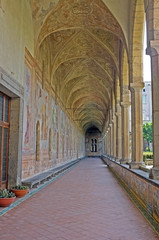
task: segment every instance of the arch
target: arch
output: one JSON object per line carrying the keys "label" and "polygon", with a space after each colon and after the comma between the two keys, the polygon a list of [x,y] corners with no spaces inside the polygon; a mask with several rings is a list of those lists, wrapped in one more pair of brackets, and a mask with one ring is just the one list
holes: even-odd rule
{"label": "arch", "polygon": [[132,49],[131,64],[130,81],[131,83],[138,82],[136,83],[143,82],[143,54],[144,36],[144,28],[145,18],[144,5],[144,1],[142,0],[137,0],[136,3],[136,7],[134,17],[133,38],[132,36]]}
{"label": "arch", "polygon": [[[38,40],[37,43],[37,47],[39,47],[46,37],[52,33],[57,31],[60,29],[66,29],[85,28],[86,26],[93,27],[99,26],[99,21],[100,23],[100,28],[112,32],[114,32],[114,26],[116,30],[115,33],[125,44],[125,37],[123,32],[122,29],[117,21],[107,7],[103,2],[104,1],[91,0],[87,0],[86,6],[84,7],[88,10],[87,14],[88,16],[85,21],[81,21],[81,16],[75,11],[80,11],[79,10],[76,4],[75,4],[72,9],[72,4],[70,4],[70,0],[65,0],[63,1],[58,3],[56,7],[56,10],[54,9],[49,13],[44,22],[39,32]],[[95,17],[91,13],[95,7],[99,6],[97,7],[101,10],[100,11],[96,11]],[[64,14],[66,8],[67,10],[67,18],[64,18]],[[79,7],[83,10],[82,2]],[[81,14],[85,14],[84,10]],[[107,20],[110,19],[110,21]],[[57,18],[58,15],[58,20]],[[111,20],[111,25],[110,23]]]}
{"label": "arch", "polygon": [[121,86],[129,86],[129,70],[128,57],[127,52],[124,48],[122,61],[121,72],[122,74],[121,79],[121,83],[120,81]]}

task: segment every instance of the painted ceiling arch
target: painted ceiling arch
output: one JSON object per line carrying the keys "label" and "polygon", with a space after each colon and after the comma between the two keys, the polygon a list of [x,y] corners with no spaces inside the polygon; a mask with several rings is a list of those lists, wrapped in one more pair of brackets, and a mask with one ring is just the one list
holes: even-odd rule
{"label": "painted ceiling arch", "polygon": [[[97,79],[92,75],[93,76],[87,75],[85,75],[83,76],[77,78],[79,79],[75,78],[71,79],[67,84],[65,84],[62,90],[59,95],[60,95],[60,97],[65,103],[71,94],[76,90],[81,88],[82,86],[87,87],[88,91],[93,88],[98,90],[95,90],[101,93],[100,94],[105,100],[106,104],[109,101],[110,97],[109,93],[109,89],[104,85],[99,82],[99,80],[97,83]],[[91,87],[90,84],[90,80],[91,82]],[[68,90],[72,89],[71,90],[71,91]],[[67,91],[66,93],[64,92]],[[91,80],[90,78],[91,76]]]}
{"label": "painted ceiling arch", "polygon": [[[109,0],[63,0],[38,0],[40,1],[29,0],[33,11],[34,24],[38,27],[35,33],[35,38],[36,58],[44,64],[47,73],[45,77],[50,83],[58,96],[61,100],[64,107],[71,113],[72,119],[78,119],[77,124],[84,132],[91,127],[96,127],[102,132],[105,126],[108,111],[111,106],[111,94],[116,84],[116,79],[119,79],[120,74],[120,54],[123,50],[127,51],[127,39],[124,35],[125,30],[123,30],[120,24],[122,20],[118,22],[111,11]],[[109,9],[105,3],[108,1]]]}
{"label": "painted ceiling arch", "polygon": [[[88,103],[91,102],[91,104],[94,99],[94,97],[92,96],[81,96],[81,97],[72,103],[71,108],[74,114],[77,110],[77,112],[82,109],[80,108],[87,103],[88,101]],[[97,101],[91,105],[93,106],[91,107],[98,106],[97,108],[99,111],[99,109],[104,112],[103,110],[106,110],[109,106],[110,100],[109,98],[107,102],[103,101],[103,98],[100,97],[102,96],[98,97],[96,95]]]}

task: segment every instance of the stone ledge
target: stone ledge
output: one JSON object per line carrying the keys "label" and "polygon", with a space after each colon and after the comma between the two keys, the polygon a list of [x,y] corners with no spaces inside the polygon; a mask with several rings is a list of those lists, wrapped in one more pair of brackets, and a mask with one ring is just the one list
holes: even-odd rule
{"label": "stone ledge", "polygon": [[32,177],[26,179],[22,181],[22,184],[28,186],[30,188],[35,188],[40,184],[44,183],[44,182],[49,180],[57,175],[62,172],[69,168],[78,162],[79,162],[79,159],[75,160],[74,160],[70,162],[54,168],[50,169],[49,170],[38,174]]}
{"label": "stone ledge", "polygon": [[140,166],[139,169],[143,170],[142,171],[150,173],[150,169],[149,169],[144,166]]}
{"label": "stone ledge", "polygon": [[127,169],[129,171],[142,178],[149,182],[151,182],[153,184],[158,186],[159,188],[159,180],[157,179],[153,179],[149,178],[149,171],[145,171],[145,167],[144,169],[130,169],[128,164],[121,164],[118,162],[117,162],[110,157],[105,155],[103,155],[102,157],[101,155],[102,161],[103,159],[106,163],[106,164],[111,165],[107,162],[106,162],[107,161],[102,158],[108,159],[108,161],[112,161],[113,163],[117,164],[122,167]]}

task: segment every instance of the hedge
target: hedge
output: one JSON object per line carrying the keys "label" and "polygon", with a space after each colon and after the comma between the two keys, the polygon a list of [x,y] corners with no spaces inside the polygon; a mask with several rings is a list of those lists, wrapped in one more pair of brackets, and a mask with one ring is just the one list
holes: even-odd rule
{"label": "hedge", "polygon": [[153,159],[153,152],[143,152],[143,161],[145,161],[147,159]]}

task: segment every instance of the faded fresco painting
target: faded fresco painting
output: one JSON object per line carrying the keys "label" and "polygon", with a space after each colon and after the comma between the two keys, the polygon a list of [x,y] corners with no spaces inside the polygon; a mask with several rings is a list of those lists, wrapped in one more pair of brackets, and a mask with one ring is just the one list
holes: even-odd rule
{"label": "faded fresco painting", "polygon": [[41,108],[42,120],[42,139],[46,140],[47,139],[48,131],[48,123],[47,125],[48,121],[48,96],[45,92],[43,99],[44,97],[44,100]]}
{"label": "faded fresco painting", "polygon": [[56,145],[57,141],[56,140],[57,125],[56,120],[57,122],[57,107],[53,99],[52,98],[51,104],[52,118],[52,133],[53,131],[52,138],[52,146],[54,151],[56,151]]}
{"label": "faded fresco painting", "polygon": [[23,149],[25,150],[29,150],[30,136],[30,131],[31,115],[31,71],[28,66],[25,66],[25,84],[24,101],[24,125],[23,123],[24,128],[23,143]]}
{"label": "faded fresco painting", "polygon": [[35,105],[36,104],[35,108],[36,110],[36,117],[38,120],[41,119],[41,131],[42,135],[41,136],[43,140],[46,140],[48,135],[48,128],[49,124],[48,113],[48,93],[42,89],[41,85],[38,82],[36,85],[36,89],[35,93],[36,95],[35,97],[36,101]]}

